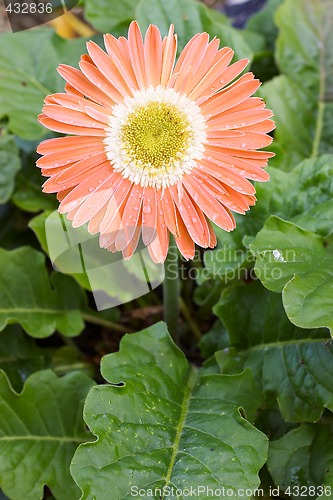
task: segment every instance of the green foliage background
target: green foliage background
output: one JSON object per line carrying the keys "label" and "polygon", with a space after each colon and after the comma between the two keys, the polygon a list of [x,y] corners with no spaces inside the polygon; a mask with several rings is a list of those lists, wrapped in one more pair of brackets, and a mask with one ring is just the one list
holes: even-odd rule
{"label": "green foliage background", "polygon": [[[281,498],[320,498],[333,498],[333,344],[331,338],[333,323],[333,2],[329,0],[268,0],[266,7],[250,19],[244,30],[235,30],[223,15],[192,0],[84,0],[84,16],[97,31],[126,36],[129,21],[137,19],[143,31],[153,22],[165,35],[171,22],[175,24],[180,50],[195,33],[205,31],[235,49],[235,58],[250,57],[252,70],[264,83],[258,92],[275,114],[276,128],[272,148],[276,154],[269,167],[270,182],[256,186],[258,203],[246,216],[237,216],[237,229],[230,235],[217,228],[218,248],[203,253],[201,261],[181,266],[187,272],[195,270],[196,280],[182,279],[181,298],[181,349],[174,344],[161,319],[161,295],[158,290],[122,307],[98,313],[91,307],[92,299],[84,276],[53,272],[47,253],[44,225],[46,217],[58,206],[54,197],[41,192],[42,179],[35,165],[37,145],[42,138],[53,136],[36,122],[45,95],[63,90],[63,83],[55,69],[60,62],[77,66],[81,54],[85,52],[85,39],[63,40],[48,27],[0,36],[0,485],[0,497],[14,500],[47,498],[113,500],[133,497],[131,487],[149,488],[202,486],[231,489],[235,498],[255,498],[254,491],[260,486],[268,499],[272,488],[279,488]],[[240,487],[254,493],[240,497]]]}

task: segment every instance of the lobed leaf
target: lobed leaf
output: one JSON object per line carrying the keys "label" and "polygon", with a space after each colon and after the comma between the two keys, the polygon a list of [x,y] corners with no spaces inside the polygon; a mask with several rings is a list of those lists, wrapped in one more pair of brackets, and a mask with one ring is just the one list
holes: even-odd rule
{"label": "lobed leaf", "polygon": [[50,371],[42,371],[30,376],[26,382],[21,394],[14,393],[4,373],[0,370],[0,485],[5,494],[12,500],[30,499],[34,500],[43,496],[44,485],[48,486],[56,499],[62,500],[79,498],[79,491],[69,474],[69,465],[74,452],[79,443],[89,440],[90,436],[84,427],[82,415],[83,403],[87,393],[93,384],[92,380],[84,375],[77,373],[72,373],[60,378]]}
{"label": "lobed leaf", "polygon": [[[248,374],[229,376],[203,371],[199,372],[189,365],[181,351],[174,345],[167,332],[162,323],[143,331],[123,338],[119,353],[106,356],[102,361],[102,374],[112,385],[97,387],[90,392],[85,405],[85,420],[97,438],[95,442],[81,445],[73,458],[71,470],[73,477],[82,490],[84,498],[97,498],[101,500],[109,498],[109,485],[112,484],[114,498],[132,498],[136,487],[146,489],[148,493],[156,488],[171,487],[183,489],[202,485],[213,488],[227,487],[235,492],[242,487],[255,489],[258,483],[257,473],[265,460],[266,438],[241,417],[238,410],[239,406],[248,406],[245,394],[255,392]],[[246,410],[253,414],[253,401]]]}

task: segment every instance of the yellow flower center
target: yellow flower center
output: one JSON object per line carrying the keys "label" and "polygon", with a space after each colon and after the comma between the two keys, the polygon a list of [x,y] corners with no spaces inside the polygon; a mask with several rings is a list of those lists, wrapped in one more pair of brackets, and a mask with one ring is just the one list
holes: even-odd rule
{"label": "yellow flower center", "polygon": [[137,108],[129,115],[127,123],[122,127],[121,137],[123,141],[123,146],[129,158],[136,162],[141,169],[149,168],[152,175],[156,170],[156,175],[161,171],[167,171],[172,163],[182,158],[188,148],[192,135],[188,121],[185,114],[174,105],[162,102],[151,102]]}
{"label": "yellow flower center", "polygon": [[165,188],[176,184],[197,165],[197,161],[202,158],[206,136],[206,124],[199,107],[195,102],[173,90],[159,86],[149,88],[134,92],[133,97],[127,96],[122,103],[114,106],[108,125],[105,130],[106,134],[104,141],[106,154],[116,172],[120,173],[135,184],[139,184],[143,187],[151,186],[157,189]]}

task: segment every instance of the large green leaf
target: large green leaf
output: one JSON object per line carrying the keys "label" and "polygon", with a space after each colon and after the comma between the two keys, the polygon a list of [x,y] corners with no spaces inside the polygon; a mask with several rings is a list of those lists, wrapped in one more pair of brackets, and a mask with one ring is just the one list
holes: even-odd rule
{"label": "large green leaf", "polygon": [[141,0],[136,11],[136,18],[144,31],[150,23],[157,24],[163,34],[166,35],[172,22],[175,26],[175,31],[177,35],[179,43],[179,48],[183,48],[191,37],[198,33],[205,31],[209,33],[211,37],[218,37],[221,41],[221,46],[229,46],[233,48],[237,58],[247,57],[252,58],[252,52],[240,33],[230,26],[227,19],[215,10],[209,9],[201,3],[191,0],[169,0],[167,10],[162,0]]}
{"label": "large green leaf", "polygon": [[62,41],[49,29],[40,29],[32,31],[16,33],[5,33],[0,36],[0,118],[8,118],[8,127],[15,134],[26,139],[33,139],[41,137],[46,131],[37,121],[37,116],[41,111],[43,100],[45,96],[63,88],[63,81],[56,72],[56,68],[59,63],[72,63],[77,65],[80,56],[85,50],[83,39]]}
{"label": "large green leaf", "polygon": [[[144,498],[148,498],[152,489],[165,487],[185,489],[201,486],[217,489],[224,487],[236,492],[240,488],[255,488],[258,484],[257,472],[265,461],[266,449],[266,437],[241,417],[238,409],[241,405],[248,411],[248,394],[257,394],[249,388],[248,374],[232,376],[199,372],[188,364],[183,354],[172,342],[163,324],[158,324],[137,334],[124,337],[121,343],[120,352],[103,358],[102,365],[102,374],[112,384],[97,387],[90,392],[85,405],[85,420],[97,439],[94,443],[81,445],[73,458],[71,470],[73,477],[82,490],[84,499],[110,499],[110,483],[114,498],[132,498],[137,487],[147,490]],[[162,498],[169,498],[171,494],[165,490]],[[200,498],[207,498],[207,494],[201,492]],[[154,499],[159,495],[152,493]]]}
{"label": "large green leaf", "polygon": [[268,407],[274,407],[277,399],[283,416],[286,420],[293,422],[313,422],[319,419],[325,407],[333,410],[333,345],[328,332],[322,329],[307,330],[298,328],[291,324],[287,317],[282,304],[281,295],[267,290],[258,281],[250,284],[231,287],[224,292],[215,310],[226,329],[230,339],[230,347],[216,353],[215,358],[223,373],[238,373],[246,368],[250,369],[259,388],[262,392]]}
{"label": "large green leaf", "polygon": [[[304,121],[301,115],[305,115],[305,119],[311,136],[311,141],[303,143],[305,158],[310,147],[312,157],[325,152],[333,152],[333,143],[331,129],[333,122],[333,105],[332,101],[333,85],[333,3],[329,0],[285,0],[277,11],[276,21],[280,31],[277,43],[277,61],[281,71],[299,87],[297,91],[289,81],[280,78],[275,82],[270,82],[263,87],[264,95],[276,115],[278,143],[284,154],[278,157],[282,166],[286,163],[291,166],[292,157],[288,156],[288,148],[295,156],[290,140],[295,144],[295,137],[304,137]],[[295,115],[291,121],[284,119],[291,109],[295,109]],[[292,122],[294,130],[287,140],[287,135]],[[300,106],[300,102],[307,98],[307,103]],[[277,94],[282,93],[284,98],[280,100]],[[302,155],[301,149],[297,147],[298,154]],[[299,129],[302,135],[299,136]]]}
{"label": "large green leaf", "polygon": [[256,257],[255,272],[264,285],[269,289],[276,292],[282,292],[283,303],[288,316],[293,323],[300,327],[307,328],[327,327],[333,330],[333,305],[331,299],[333,291],[333,255],[321,236],[302,229],[296,225],[273,216],[268,219],[263,228],[257,235],[250,245],[250,250]]}
{"label": "large green leaf", "polygon": [[56,329],[65,335],[71,336],[79,334],[84,325],[79,308],[82,297],[80,289],[71,278],[55,273],[51,277],[50,282],[45,266],[45,259],[44,255],[28,247],[22,247],[13,251],[6,251],[0,248],[0,273],[1,277],[0,290],[0,330],[4,329],[7,324],[18,323],[33,337],[45,337],[51,335]]}
{"label": "large green leaf", "polygon": [[85,0],[85,17],[95,28],[105,33],[112,33],[114,36],[119,35],[126,35],[126,27],[135,17],[135,9],[137,5],[136,0],[122,0],[121,2],[117,0]]}
{"label": "large green leaf", "polygon": [[10,197],[14,187],[14,183],[15,177],[21,166],[18,150],[15,143],[13,136],[0,136],[0,204],[6,203]]}
{"label": "large green leaf", "polygon": [[43,489],[45,484],[50,488],[55,498],[61,500],[79,498],[79,491],[69,474],[69,465],[74,452],[78,444],[88,440],[90,436],[84,426],[82,415],[84,398],[94,383],[87,377],[78,373],[72,373],[60,379],[50,371],[42,371],[30,376],[25,385],[21,394],[14,393],[4,373],[0,372],[0,487],[11,500],[34,499],[43,498]]}
{"label": "large green leaf", "polygon": [[310,498],[332,498],[333,488],[333,460],[332,433],[329,425],[317,424],[319,425],[304,425],[294,430],[292,430],[276,441],[271,442],[269,452],[268,467],[276,485],[286,494],[288,498],[297,499],[301,497]]}
{"label": "large green leaf", "polygon": [[41,350],[37,348],[32,338],[24,334],[18,325],[11,325],[0,333],[0,369],[4,370],[13,388],[17,391],[21,390],[23,383],[32,373],[45,368],[45,361]]}
{"label": "large green leaf", "polygon": [[303,161],[295,169],[288,173],[269,166],[270,182],[256,185],[258,202],[246,216],[236,215],[237,226],[235,232],[227,233],[221,229],[216,229],[218,244],[216,249],[206,251],[204,255],[205,270],[202,274],[200,281],[214,277],[224,282],[244,276],[252,277],[248,270],[252,260],[244,246],[246,242],[243,235],[255,236],[270,215],[275,215],[299,224],[302,228],[318,232],[324,237],[332,231],[331,215],[332,211],[333,185],[333,155],[322,155],[321,157]]}

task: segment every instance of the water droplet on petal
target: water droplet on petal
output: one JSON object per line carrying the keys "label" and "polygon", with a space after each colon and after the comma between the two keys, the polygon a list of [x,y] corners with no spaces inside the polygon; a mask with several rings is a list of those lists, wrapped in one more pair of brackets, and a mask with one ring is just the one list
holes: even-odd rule
{"label": "water droplet on petal", "polygon": [[246,143],[242,143],[241,147],[244,149],[246,148]]}
{"label": "water droplet on petal", "polygon": [[89,187],[89,192],[93,192],[95,189],[94,187]]}
{"label": "water droplet on petal", "polygon": [[144,205],[143,208],[143,213],[150,214],[152,210],[150,205]]}
{"label": "water droplet on petal", "polygon": [[135,206],[133,206],[133,210],[138,211],[139,209],[139,207]]}

